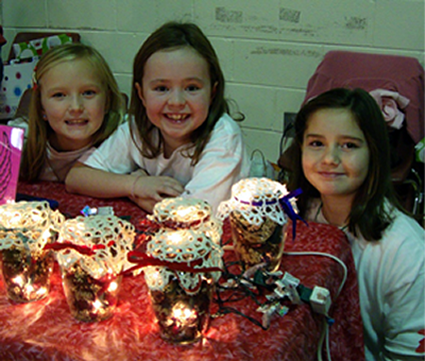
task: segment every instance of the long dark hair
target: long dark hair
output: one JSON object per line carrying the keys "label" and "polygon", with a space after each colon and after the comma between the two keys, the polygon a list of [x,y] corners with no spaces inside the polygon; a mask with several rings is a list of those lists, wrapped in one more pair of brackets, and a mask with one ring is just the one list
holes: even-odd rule
{"label": "long dark hair", "polygon": [[[161,135],[159,133],[159,142],[155,143],[153,136],[156,128],[148,119],[145,108],[142,102],[139,98],[135,84],[141,83],[144,75],[144,68],[149,57],[160,50],[185,47],[190,47],[197,51],[206,61],[208,65],[210,78],[211,82],[211,86],[215,86],[214,95],[209,109],[209,113],[206,121],[191,134],[191,141],[194,145],[194,150],[191,156],[192,160],[192,164],[196,164],[205,146],[216,123],[223,114],[229,111],[229,106],[224,96],[225,88],[225,80],[219,62],[217,55],[210,42],[197,25],[190,23],[167,22],[150,35],[141,47],[135,57],[133,65],[133,87],[131,96],[130,113],[134,118],[137,129],[138,135],[142,141],[142,146],[140,150],[143,156],[150,158],[155,158],[160,154],[163,142]],[[135,135],[132,128],[132,135],[134,141]]]}
{"label": "long dark hair", "polygon": [[320,197],[319,193],[305,177],[302,167],[302,146],[304,134],[309,119],[312,114],[321,109],[345,109],[350,111],[358,125],[364,134],[369,148],[370,156],[368,173],[365,180],[356,193],[349,216],[348,229],[357,237],[359,232],[367,241],[380,240],[383,232],[392,221],[389,211],[385,205],[387,199],[393,206],[403,211],[395,195],[391,179],[390,156],[390,148],[386,125],[381,111],[376,102],[369,93],[361,89],[352,90],[340,88],[336,88],[321,94],[307,102],[299,111],[295,120],[295,137],[291,147],[291,162],[288,189],[302,188],[303,192],[299,197],[298,204],[301,215],[304,215],[307,209],[308,200],[313,197]]}

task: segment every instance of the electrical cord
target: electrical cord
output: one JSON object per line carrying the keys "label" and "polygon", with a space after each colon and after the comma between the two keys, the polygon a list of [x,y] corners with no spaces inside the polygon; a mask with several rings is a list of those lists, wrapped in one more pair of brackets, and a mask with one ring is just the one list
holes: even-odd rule
{"label": "electrical cord", "polygon": [[[219,311],[217,316],[220,314],[233,313],[246,318],[253,323],[265,330],[268,328],[263,326],[260,322],[253,318],[246,315],[234,308],[229,306],[225,306],[225,304],[236,302],[247,296],[255,301],[258,305],[262,304],[256,298],[262,293],[256,293],[259,291],[258,287],[256,292],[248,286],[258,286],[243,275],[234,275],[229,272],[228,267],[239,262],[232,262],[225,266],[224,274],[226,274],[228,279],[233,279],[237,286],[234,285],[229,288],[219,284],[216,293],[216,297],[215,301],[219,304]],[[304,252],[283,252],[283,255],[292,256],[321,256],[330,258],[339,263],[343,270],[343,278],[339,286],[334,299],[336,299],[340,294],[346,281],[348,272],[347,267],[344,262],[337,257],[328,253],[312,251],[308,251]],[[331,361],[329,338],[329,326],[333,321],[328,314],[323,314],[323,328],[320,336],[317,353],[317,357],[318,361],[322,361],[322,352],[323,344],[325,341],[326,349],[326,354],[328,361]],[[222,291],[226,290],[232,290],[235,292],[225,299],[221,297],[219,289]],[[228,244],[223,246],[228,250],[233,250],[233,246]],[[237,290],[242,291],[237,295]]]}
{"label": "electrical cord", "polygon": [[283,252],[283,255],[307,256],[311,255],[322,256],[330,258],[334,260],[340,264],[343,269],[344,273],[343,278],[338,289],[335,299],[338,297],[346,281],[348,272],[347,267],[342,260],[331,254],[326,253],[322,252],[317,252],[313,251],[311,252],[307,251],[305,252]]}
{"label": "electrical cord", "polygon": [[[325,253],[323,252],[308,251],[304,252],[284,252],[283,255],[296,256],[312,256],[310,255],[318,256],[322,256],[330,258],[334,260],[340,264],[344,271],[343,278],[338,289],[337,293],[334,298],[335,300],[339,296],[346,281],[348,272],[347,267],[344,262],[337,257],[331,254]],[[323,329],[319,341],[317,356],[318,361],[322,361],[322,352],[323,342],[326,341],[326,354],[329,361],[331,361],[330,349],[329,340],[329,325],[328,320],[331,318],[327,315],[324,315],[325,317],[323,321]]]}

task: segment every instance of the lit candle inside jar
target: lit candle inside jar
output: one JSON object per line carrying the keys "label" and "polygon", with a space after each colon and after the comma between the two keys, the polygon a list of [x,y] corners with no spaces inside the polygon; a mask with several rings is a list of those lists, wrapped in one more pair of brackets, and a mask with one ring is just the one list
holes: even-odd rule
{"label": "lit candle inside jar", "polygon": [[50,289],[50,277],[53,267],[54,260],[51,251],[44,248],[52,239],[52,234],[58,230],[64,218],[58,211],[51,211],[48,202],[19,202],[0,206],[0,237],[2,241],[0,245],[0,253],[2,260],[2,275],[6,285],[8,296],[12,301],[21,303],[39,300],[47,295]]}
{"label": "lit candle inside jar", "polygon": [[158,323],[161,337],[165,340],[174,343],[185,344],[195,342],[201,338],[204,331],[209,327],[209,307],[215,283],[220,275],[222,249],[204,233],[187,229],[178,230],[161,230],[146,244],[147,256],[165,262],[164,266],[159,265],[144,267],[145,279],[149,289],[153,307]]}
{"label": "lit candle inside jar", "polygon": [[184,208],[179,208],[176,213],[179,218],[181,219],[185,219],[190,215],[196,214],[197,209],[195,207],[191,206]]}
{"label": "lit candle inside jar", "polygon": [[185,304],[183,302],[179,302],[174,305],[170,317],[170,324],[174,325],[177,332],[179,332],[182,327],[190,327],[194,325],[197,319],[197,313],[194,309],[189,307]]}
{"label": "lit candle inside jar", "polygon": [[132,246],[134,238],[134,227],[128,222],[124,221],[117,217],[105,215],[95,215],[97,216],[84,217],[80,216],[74,219],[67,220],[62,227],[60,236],[55,246],[58,250],[57,257],[61,270],[63,287],[71,314],[78,320],[86,322],[95,322],[105,320],[112,317],[117,304],[122,277],[122,273],[126,259],[127,252]]}

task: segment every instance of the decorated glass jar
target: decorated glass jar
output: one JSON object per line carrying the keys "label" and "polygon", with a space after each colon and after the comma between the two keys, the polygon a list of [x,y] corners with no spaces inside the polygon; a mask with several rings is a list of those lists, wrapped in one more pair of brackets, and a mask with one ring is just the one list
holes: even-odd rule
{"label": "decorated glass jar", "polygon": [[78,320],[86,322],[95,322],[104,320],[112,317],[118,301],[123,269],[127,261],[127,254],[132,248],[135,233],[133,225],[117,217],[109,215],[105,216],[96,215],[87,217],[79,217],[65,221],[61,230],[59,240],[54,246],[57,251],[57,259],[61,269],[63,288],[71,314]]}
{"label": "decorated glass jar", "polygon": [[287,209],[296,207],[294,202],[289,199],[286,187],[280,183],[267,178],[246,178],[233,185],[231,198],[221,203],[218,209],[218,218],[223,220],[229,216],[233,242],[236,251],[244,268],[260,265],[264,266],[268,271],[275,271],[279,268],[284,248],[288,223]]}
{"label": "decorated glass jar", "polygon": [[153,210],[153,214],[147,216],[148,224],[149,229],[155,228],[154,223],[158,229],[166,229],[171,230],[186,229],[190,229],[205,233],[214,242],[219,244],[222,233],[222,222],[217,219],[213,216],[211,207],[206,201],[192,198],[175,197],[177,198],[167,198],[156,204]]}
{"label": "decorated glass jar", "polygon": [[47,249],[47,245],[55,240],[64,218],[59,212],[51,210],[48,202],[23,202],[0,205],[0,250],[3,280],[6,286],[8,298],[16,303],[22,303],[40,300],[48,295],[50,288],[50,278],[53,268],[54,258],[51,250]]}
{"label": "decorated glass jar", "polygon": [[159,327],[160,335],[164,340],[174,343],[183,344],[192,343],[201,339],[209,324],[210,314],[210,304],[215,284],[220,277],[222,266],[222,250],[220,246],[221,229],[221,223],[211,216],[211,207],[204,201],[196,199],[186,199],[179,197],[164,200],[156,205],[152,215],[148,217],[148,223],[151,233],[138,250],[132,253],[132,261],[144,266],[143,270],[145,279],[148,286],[152,304]]}
{"label": "decorated glass jar", "polygon": [[219,279],[222,266],[222,251],[219,245],[202,232],[186,229],[188,230],[161,230],[147,243],[147,256],[155,260],[151,263],[156,265],[144,268],[144,277],[149,288],[153,308],[158,321],[161,337],[168,341],[176,343],[191,343],[199,340],[208,327],[210,315],[210,304],[215,282]]}

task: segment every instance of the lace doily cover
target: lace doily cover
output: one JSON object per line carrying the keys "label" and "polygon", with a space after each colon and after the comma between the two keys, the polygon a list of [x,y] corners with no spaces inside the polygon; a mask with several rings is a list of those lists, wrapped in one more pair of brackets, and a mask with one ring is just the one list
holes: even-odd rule
{"label": "lace doily cover", "polygon": [[77,245],[86,246],[94,250],[94,254],[90,255],[84,255],[71,248],[64,249],[57,252],[57,259],[61,268],[67,269],[77,262],[89,274],[94,278],[98,279],[109,273],[115,275],[120,274],[127,263],[127,253],[132,250],[135,235],[134,226],[130,223],[112,215],[97,215],[95,216],[83,217],[81,216],[71,219],[65,221],[62,227],[59,238],[58,243],[67,242]]}
{"label": "lace doily cover", "polygon": [[59,232],[65,218],[59,211],[52,211],[48,202],[44,201],[38,202],[31,202],[21,201],[21,202],[6,204],[0,206],[0,250],[7,249],[12,247],[21,248],[28,248],[33,256],[42,252],[45,245],[52,240],[52,236],[54,232]]}
{"label": "lace doily cover", "polygon": [[[160,230],[147,244],[147,254],[152,257],[165,261],[176,263],[184,263],[195,269],[214,268],[222,268],[222,259],[223,251],[219,244],[218,244],[202,232],[188,229],[181,229],[179,230]],[[189,295],[198,293],[202,280],[206,278],[205,272],[198,272],[174,271],[164,266],[149,266],[144,268],[145,280],[150,290],[163,290],[170,281],[177,278],[180,285],[185,291]],[[210,272],[208,273],[215,283],[221,275],[219,271]]]}
{"label": "lace doily cover", "polygon": [[213,218],[211,206],[205,201],[200,199],[177,197],[175,198],[167,198],[156,204],[154,207],[152,216],[151,214],[146,217],[151,220],[164,225],[164,228],[170,228],[166,225],[174,225],[174,229],[183,228],[190,228],[204,233],[217,244],[219,244],[222,234],[222,222],[214,217]]}
{"label": "lace doily cover", "polygon": [[[232,196],[229,200],[221,202],[218,209],[218,219],[223,220],[228,217],[231,212],[236,211],[240,213],[246,220],[249,224],[256,225],[260,225],[267,218],[281,225],[287,224],[287,217],[279,202],[280,199],[289,193],[285,185],[267,178],[247,178],[240,181],[232,186]],[[296,210],[295,199],[289,200]]]}

